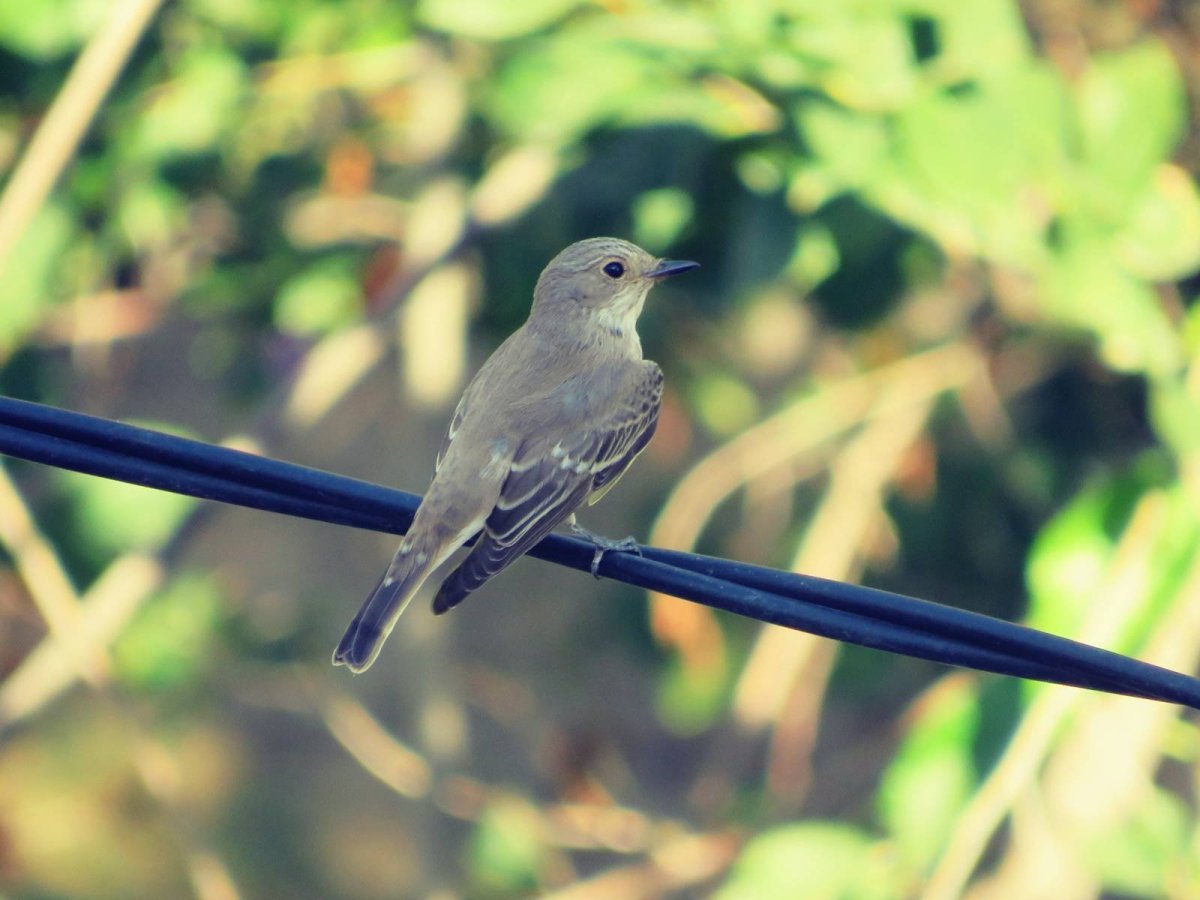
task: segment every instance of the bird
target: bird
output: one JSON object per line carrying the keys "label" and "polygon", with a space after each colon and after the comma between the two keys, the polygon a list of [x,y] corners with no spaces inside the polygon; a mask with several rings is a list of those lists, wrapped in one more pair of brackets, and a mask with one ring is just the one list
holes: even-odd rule
{"label": "bird", "polygon": [[699,267],[697,262],[658,258],[622,238],[598,237],[572,243],[551,260],[538,278],[528,319],[496,349],[471,380],[453,414],[435,464],[435,474],[407,532],[377,587],[359,609],[333,654],[333,665],[344,665],[357,675],[371,666],[402,612],[429,576],[474,535],[480,536],[460,564],[443,580],[433,600],[433,613],[444,614],[563,523],[594,544],[593,576],[606,550],[637,550],[634,540],[615,541],[590,533],[575,523],[575,510],[607,493],[653,437],[662,401],[664,375],[657,364],[644,358],[636,323],[650,289],[661,280]]}

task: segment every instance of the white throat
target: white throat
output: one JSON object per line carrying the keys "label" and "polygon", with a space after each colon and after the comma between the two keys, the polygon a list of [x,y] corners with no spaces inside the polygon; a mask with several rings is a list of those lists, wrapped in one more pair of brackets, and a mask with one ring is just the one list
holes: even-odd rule
{"label": "white throat", "polygon": [[630,302],[615,304],[611,306],[595,310],[592,315],[593,320],[604,333],[606,342],[612,339],[627,355],[638,359],[642,358],[642,347],[635,327],[645,299],[644,294]]}

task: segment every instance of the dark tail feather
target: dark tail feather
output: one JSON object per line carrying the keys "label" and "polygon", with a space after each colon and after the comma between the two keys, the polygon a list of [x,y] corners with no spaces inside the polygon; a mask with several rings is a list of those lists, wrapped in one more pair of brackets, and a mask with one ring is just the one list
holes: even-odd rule
{"label": "dark tail feather", "polygon": [[406,541],[396,555],[384,576],[354,617],[333,655],[333,664],[346,666],[357,674],[366,670],[376,659],[384,642],[407,605],[438,562],[437,554],[419,544],[414,545]]}
{"label": "dark tail feather", "polygon": [[441,615],[461,603],[475,588],[464,583],[460,570],[455,570],[443,583],[433,601],[432,608],[435,615]]}

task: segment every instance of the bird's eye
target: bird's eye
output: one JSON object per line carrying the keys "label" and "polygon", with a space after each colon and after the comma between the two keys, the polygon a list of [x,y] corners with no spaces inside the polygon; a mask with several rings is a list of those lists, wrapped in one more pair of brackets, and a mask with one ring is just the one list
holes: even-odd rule
{"label": "bird's eye", "polygon": [[625,272],[625,268],[620,262],[614,261],[606,264],[603,268],[604,273],[611,278],[616,279],[620,278]]}

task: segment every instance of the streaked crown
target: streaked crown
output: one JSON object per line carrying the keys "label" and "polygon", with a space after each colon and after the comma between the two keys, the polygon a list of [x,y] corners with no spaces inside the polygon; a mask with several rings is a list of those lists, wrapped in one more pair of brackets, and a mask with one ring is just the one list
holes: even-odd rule
{"label": "streaked crown", "polygon": [[599,309],[615,305],[639,308],[654,280],[651,276],[659,260],[631,242],[611,237],[600,237],[583,240],[569,246],[556,255],[542,272],[535,290],[535,307],[566,302],[586,308]]}

